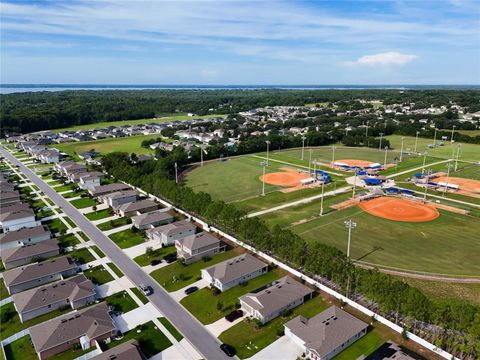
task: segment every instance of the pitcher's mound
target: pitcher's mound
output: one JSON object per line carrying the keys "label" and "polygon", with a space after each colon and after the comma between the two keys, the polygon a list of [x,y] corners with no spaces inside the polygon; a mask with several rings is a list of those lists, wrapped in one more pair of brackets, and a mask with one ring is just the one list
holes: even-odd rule
{"label": "pitcher's mound", "polygon": [[435,219],[440,215],[437,209],[433,206],[427,205],[414,201],[405,199],[385,197],[381,197],[370,200],[361,202],[358,206],[366,212],[375,216],[395,221],[410,222],[427,222]]}

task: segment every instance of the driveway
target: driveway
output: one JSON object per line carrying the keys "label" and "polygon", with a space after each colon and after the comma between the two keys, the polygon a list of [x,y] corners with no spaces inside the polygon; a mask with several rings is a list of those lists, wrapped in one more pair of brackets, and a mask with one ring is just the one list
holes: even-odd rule
{"label": "driveway", "polygon": [[196,286],[200,289],[201,289],[208,286],[209,285],[208,282],[202,279],[192,284],[188,285],[181,289],[170,293],[170,296],[179,302],[181,300],[185,297],[187,296],[184,291],[188,288],[191,287]]}
{"label": "driveway", "polygon": [[249,359],[254,360],[269,360],[273,359],[280,360],[290,360],[299,358],[303,354],[303,349],[287,336],[283,336],[259,352]]}
{"label": "driveway", "polygon": [[242,318],[237,319],[233,322],[231,322],[227,321],[224,317],[211,324],[205,326],[215,337],[217,337],[222,333],[240,322],[245,319],[245,316],[241,317]]}
{"label": "driveway", "polygon": [[161,317],[162,315],[150,302],[144,305],[119,316],[114,317],[114,321],[118,329],[123,333],[129,330],[133,329],[139,325],[146,323],[154,319]]}

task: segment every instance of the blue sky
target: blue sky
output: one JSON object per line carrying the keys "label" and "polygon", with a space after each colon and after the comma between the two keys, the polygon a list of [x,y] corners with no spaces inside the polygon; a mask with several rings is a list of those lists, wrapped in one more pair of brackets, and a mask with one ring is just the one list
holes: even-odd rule
{"label": "blue sky", "polygon": [[7,1],[1,2],[1,83],[133,84],[397,84],[480,84],[480,0],[361,1],[143,1],[110,0],[88,1]]}

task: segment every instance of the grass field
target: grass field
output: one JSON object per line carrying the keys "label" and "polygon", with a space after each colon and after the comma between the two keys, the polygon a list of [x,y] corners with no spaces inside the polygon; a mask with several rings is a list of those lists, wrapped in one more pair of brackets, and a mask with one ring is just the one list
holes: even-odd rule
{"label": "grass field", "polygon": [[175,246],[170,246],[166,247],[163,247],[153,250],[147,255],[146,253],[138,256],[133,259],[139,266],[145,266],[150,265],[150,262],[155,259],[161,260],[165,255],[171,254],[176,252],[176,250]]}
{"label": "grass field", "polygon": [[76,245],[80,243],[80,241],[72,234],[66,234],[59,237],[57,237],[58,242],[61,247],[67,247]]}
{"label": "grass field", "polygon": [[[425,272],[462,276],[478,276],[478,253],[480,253],[480,244],[477,240],[480,227],[478,218],[466,216],[440,210],[441,216],[433,221],[421,223],[409,223],[392,221],[376,217],[364,212],[357,207],[353,207],[340,211],[334,212],[322,217],[290,228],[308,241],[319,241],[346,251],[347,243],[347,231],[343,222],[351,218],[357,223],[357,227],[353,230],[351,246],[351,255],[353,259],[388,267]],[[276,220],[266,219],[271,222]]]}
{"label": "grass field", "polygon": [[456,132],[458,132],[462,134],[475,137],[476,136],[480,136],[480,130],[456,130]]}
{"label": "grass field", "polygon": [[141,233],[134,233],[131,229],[127,229],[113,234],[109,236],[110,239],[117,244],[120,248],[124,249],[130,247],[141,244],[141,243],[145,242],[144,235]]}
{"label": "grass field", "polygon": [[29,335],[27,335],[5,346],[4,349],[7,360],[37,360],[38,358],[37,354],[34,348]]}
{"label": "grass field", "polygon": [[125,313],[134,309],[138,307],[136,303],[125,290],[120,292],[116,293],[107,297],[103,299],[108,305],[112,307],[117,311]]}
{"label": "grass field", "polygon": [[372,353],[383,344],[383,340],[373,331],[371,331],[365,335],[333,358],[333,360],[344,360],[357,359],[363,355],[366,356],[370,355]]}

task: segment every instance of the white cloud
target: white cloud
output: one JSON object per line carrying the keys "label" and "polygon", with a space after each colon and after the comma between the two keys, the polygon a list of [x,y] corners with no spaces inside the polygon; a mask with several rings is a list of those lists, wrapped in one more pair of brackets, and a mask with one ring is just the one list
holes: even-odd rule
{"label": "white cloud", "polygon": [[381,53],[370,55],[365,55],[359,58],[354,64],[365,65],[370,65],[374,66],[379,65],[383,66],[400,65],[404,65],[418,58],[417,56],[412,54],[403,54],[396,52],[384,52],[386,53]]}

